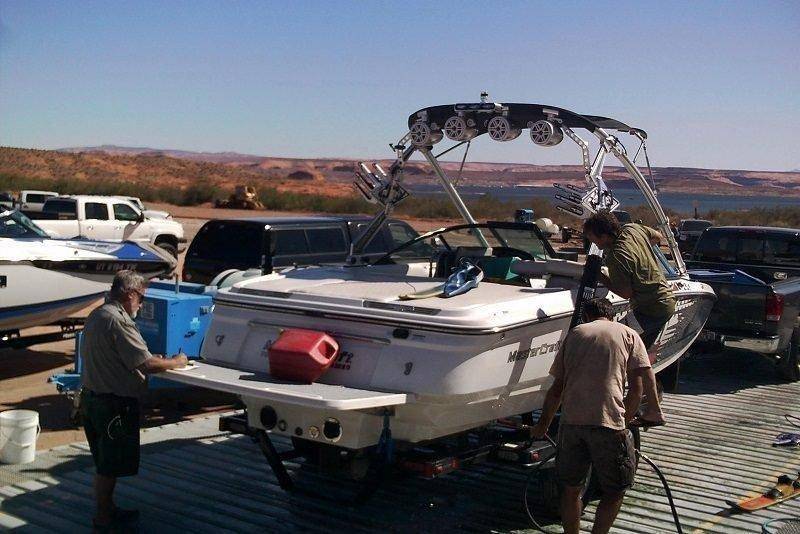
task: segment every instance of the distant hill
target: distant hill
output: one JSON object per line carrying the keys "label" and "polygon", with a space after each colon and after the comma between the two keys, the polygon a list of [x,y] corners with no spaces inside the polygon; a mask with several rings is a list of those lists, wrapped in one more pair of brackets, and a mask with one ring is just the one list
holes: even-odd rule
{"label": "distant hill", "polygon": [[69,147],[56,150],[60,152],[77,153],[103,153],[111,155],[134,155],[157,156],[166,156],[174,158],[215,163],[230,163],[234,162],[243,163],[260,161],[264,157],[251,155],[241,154],[234,152],[196,152],[180,150],[166,149],[158,149],[146,147],[122,147],[114,145],[103,145],[94,147]]}
{"label": "distant hill", "polygon": [[[258,186],[298,192],[314,192],[334,196],[352,194],[351,184],[356,161],[347,159],[308,159],[269,157],[226,152],[217,153],[103,145],[95,147],[75,147],[52,151],[0,147],[0,173],[43,178],[52,178],[121,180],[126,182],[183,187],[199,182],[209,183],[222,188],[230,188],[239,183],[252,183]],[[733,194],[741,196],[782,195],[800,196],[800,172],[778,172],[662,167],[653,170],[656,183],[661,191],[707,194]],[[538,165],[505,163],[473,162],[464,167],[460,183],[479,186],[508,186],[521,185],[550,187],[553,182],[583,183],[583,169],[576,165]],[[409,184],[432,183],[432,173],[421,161],[407,164],[405,180]],[[607,167],[603,174],[612,187],[633,187],[622,167]],[[443,167],[454,177],[461,162],[444,162]],[[381,164],[390,165],[389,159]]]}
{"label": "distant hill", "polygon": [[[210,185],[223,189],[231,189],[238,184],[253,184],[263,187],[272,187],[283,191],[306,192],[319,192],[324,176],[309,162],[301,161],[288,165],[277,161],[267,165],[258,162],[242,163],[219,163],[197,158],[181,158],[165,155],[164,151],[156,151],[148,149],[124,149],[110,148],[111,153],[98,147],[83,151],[72,149],[65,151],[40,150],[0,147],[0,174],[29,178],[49,180],[82,180],[102,182],[123,182],[140,187],[168,187],[183,188],[199,184]],[[350,188],[343,184],[327,184],[324,188],[331,197],[351,194]]]}

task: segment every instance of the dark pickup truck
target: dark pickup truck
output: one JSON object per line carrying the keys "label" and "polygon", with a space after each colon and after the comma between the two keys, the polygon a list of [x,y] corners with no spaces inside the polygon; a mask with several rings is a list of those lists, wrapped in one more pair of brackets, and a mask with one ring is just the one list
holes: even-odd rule
{"label": "dark pickup truck", "polygon": [[691,276],[710,285],[717,293],[717,301],[706,324],[706,339],[713,338],[727,348],[750,350],[767,356],[775,360],[781,375],[788,380],[800,380],[800,320],[798,316],[800,309],[800,229],[761,227],[712,227],[703,232],[687,264]]}

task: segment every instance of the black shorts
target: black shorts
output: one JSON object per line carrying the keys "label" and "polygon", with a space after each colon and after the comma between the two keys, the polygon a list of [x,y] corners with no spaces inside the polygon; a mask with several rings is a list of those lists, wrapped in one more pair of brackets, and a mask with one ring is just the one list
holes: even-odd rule
{"label": "black shorts", "polygon": [[558,453],[556,459],[556,471],[560,483],[567,486],[582,486],[586,481],[587,475],[591,466],[603,493],[621,493],[631,487],[635,474],[635,448],[631,433],[627,430],[615,430],[599,426],[590,426],[561,424],[559,434]]}
{"label": "black shorts", "polygon": [[634,311],[634,316],[642,329],[640,336],[645,345],[646,349],[650,350],[654,345],[664,327],[670,319],[670,316],[660,316],[662,317],[651,316]]}
{"label": "black shorts", "polygon": [[98,474],[110,477],[120,477],[136,475],[138,472],[140,456],[140,426],[139,403],[136,398],[118,396],[111,394],[97,394],[89,390],[84,389],[81,395],[81,412],[83,419],[85,432]]}

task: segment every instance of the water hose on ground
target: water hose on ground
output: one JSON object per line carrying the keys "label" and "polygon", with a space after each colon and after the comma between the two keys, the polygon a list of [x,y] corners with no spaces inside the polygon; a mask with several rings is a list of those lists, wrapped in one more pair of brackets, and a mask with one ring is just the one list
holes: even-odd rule
{"label": "water hose on ground", "polygon": [[[531,470],[527,477],[523,493],[523,502],[526,513],[532,525],[541,532],[547,532],[536,520],[531,511],[528,501],[528,491],[531,479],[538,471],[541,467],[557,455],[558,449],[555,443],[548,435],[544,435],[545,439],[554,447],[555,451],[550,455],[538,462]],[[669,485],[664,475],[655,463],[638,449],[635,449],[638,456],[646,462],[654,471],[660,480],[665,491],[670,507],[677,533],[683,534],[679,517]]]}

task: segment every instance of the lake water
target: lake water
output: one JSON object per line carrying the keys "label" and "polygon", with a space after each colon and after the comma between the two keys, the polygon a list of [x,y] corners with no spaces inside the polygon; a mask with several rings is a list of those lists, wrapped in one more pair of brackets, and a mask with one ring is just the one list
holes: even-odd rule
{"label": "lake water", "polygon": [[[785,196],[756,196],[752,197],[678,193],[663,192],[657,195],[662,207],[682,213],[691,214],[696,200],[699,213],[704,213],[712,209],[733,210],[742,210],[759,207],[800,206],[800,198]],[[539,187],[494,187],[462,186],[458,188],[461,195],[467,198],[472,198],[485,194],[489,194],[497,200],[518,202],[528,198],[546,198],[555,201],[554,196],[556,192],[555,188]],[[615,189],[614,193],[620,201],[623,209],[645,204],[644,198],[637,189]],[[414,185],[409,188],[416,194],[433,195],[445,194],[437,185]]]}

